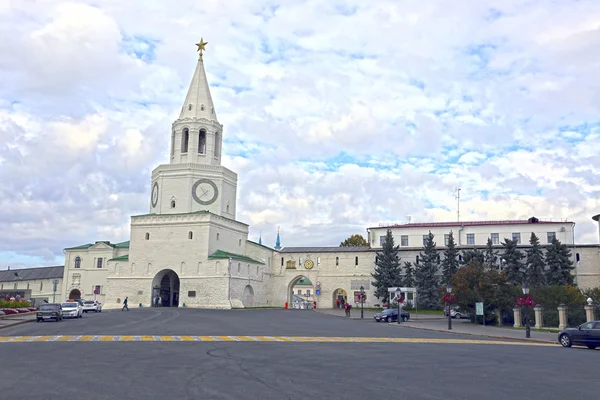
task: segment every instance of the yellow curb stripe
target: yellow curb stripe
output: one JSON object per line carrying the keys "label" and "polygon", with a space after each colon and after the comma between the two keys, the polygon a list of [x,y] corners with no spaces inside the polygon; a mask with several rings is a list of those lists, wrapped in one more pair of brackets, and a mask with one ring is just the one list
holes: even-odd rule
{"label": "yellow curb stripe", "polygon": [[174,341],[174,340],[173,336],[160,336],[161,341]]}
{"label": "yellow curb stripe", "polygon": [[195,340],[194,337],[190,336],[180,336],[181,340],[184,341],[193,341]]}
{"label": "yellow curb stripe", "polygon": [[100,336],[99,341],[113,341],[113,337],[115,336]]}

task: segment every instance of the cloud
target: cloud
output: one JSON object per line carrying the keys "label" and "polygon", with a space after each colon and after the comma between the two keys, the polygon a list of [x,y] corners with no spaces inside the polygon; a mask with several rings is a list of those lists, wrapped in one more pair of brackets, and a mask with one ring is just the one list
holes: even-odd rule
{"label": "cloud", "polygon": [[202,36],[209,42],[204,59],[216,109],[224,129],[224,165],[239,173],[237,218],[250,224],[251,240],[262,231],[263,243],[272,245],[279,225],[284,245],[335,245],[354,233],[363,233],[369,225],[389,221],[434,221],[456,219],[455,187],[460,187],[462,219],[563,218],[575,221],[578,242],[597,242],[597,231],[590,217],[600,212],[600,153],[597,148],[600,132],[599,39],[600,2],[589,0],[575,2],[508,0],[490,2],[441,0],[433,4],[380,0],[368,3],[352,0],[340,5],[315,1],[179,1],[176,6],[154,1],[38,2],[34,8],[15,2],[0,8],[0,36],[12,39],[0,41],[0,264],[27,265],[62,261],[64,247],[100,240],[128,240],[129,216],[147,212],[151,169],[168,161],[171,124],[177,116],[195,65],[194,43]]}

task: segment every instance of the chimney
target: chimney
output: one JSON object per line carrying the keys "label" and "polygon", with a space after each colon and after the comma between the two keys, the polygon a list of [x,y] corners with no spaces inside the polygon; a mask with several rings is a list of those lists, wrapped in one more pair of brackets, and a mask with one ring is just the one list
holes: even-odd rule
{"label": "chimney", "polygon": [[8,266],[8,270],[10,270],[10,266]]}

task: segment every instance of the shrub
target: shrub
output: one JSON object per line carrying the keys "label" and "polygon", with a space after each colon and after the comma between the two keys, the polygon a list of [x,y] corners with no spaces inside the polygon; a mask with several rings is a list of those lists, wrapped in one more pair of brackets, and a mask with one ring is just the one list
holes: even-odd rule
{"label": "shrub", "polygon": [[26,308],[30,307],[30,303],[27,301],[12,301],[0,300],[0,308]]}

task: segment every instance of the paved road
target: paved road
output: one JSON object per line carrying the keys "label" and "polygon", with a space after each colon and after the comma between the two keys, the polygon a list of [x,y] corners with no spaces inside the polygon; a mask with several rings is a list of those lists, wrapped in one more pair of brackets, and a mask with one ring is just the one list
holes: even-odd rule
{"label": "paved road", "polygon": [[[0,343],[1,370],[0,389],[3,398],[52,399],[166,399],[359,399],[370,398],[453,399],[556,399],[597,397],[597,366],[600,361],[600,351],[545,346],[500,344],[481,338],[393,327],[386,324],[366,323],[316,313],[275,310],[238,311],[216,311],[181,309],[132,309],[132,312],[107,312],[61,323],[31,323],[1,330],[0,336],[107,335],[171,335],[225,336],[238,335],[310,337],[362,337],[407,339],[391,343],[264,342],[244,341],[200,342],[129,341]],[[488,344],[456,343],[456,339],[481,340]],[[34,384],[22,384],[24,377],[32,377]],[[430,343],[431,339],[441,339],[441,343]]]}

